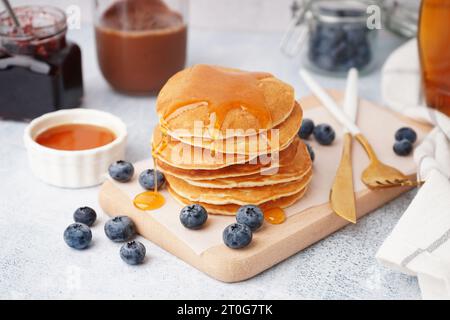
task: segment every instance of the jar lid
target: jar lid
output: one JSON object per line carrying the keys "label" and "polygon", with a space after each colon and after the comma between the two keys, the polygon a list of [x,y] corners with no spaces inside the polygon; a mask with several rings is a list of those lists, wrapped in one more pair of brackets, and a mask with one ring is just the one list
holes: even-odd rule
{"label": "jar lid", "polygon": [[366,22],[367,18],[367,3],[363,3],[362,1],[352,0],[319,0],[313,2],[310,9],[311,14],[317,19],[324,22],[333,23],[357,23]]}

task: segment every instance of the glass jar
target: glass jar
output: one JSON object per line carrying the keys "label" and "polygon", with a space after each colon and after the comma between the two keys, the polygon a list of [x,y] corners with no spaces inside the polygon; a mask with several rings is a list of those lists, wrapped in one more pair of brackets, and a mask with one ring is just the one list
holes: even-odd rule
{"label": "glass jar", "polygon": [[314,71],[331,75],[345,75],[349,69],[356,68],[362,73],[372,70],[375,63],[375,50],[377,35],[377,29],[369,29],[367,21],[369,17],[367,13],[368,1],[346,0],[304,0],[301,6],[296,7],[296,12],[290,28],[283,38],[281,46],[284,53],[290,56],[295,56],[300,50],[302,55],[302,63]]}
{"label": "glass jar", "polygon": [[6,10],[0,13],[0,106],[0,117],[5,119],[28,120],[56,109],[78,107],[81,103],[83,92],[81,57],[80,48],[75,44],[66,40],[67,25],[65,13],[57,8],[49,6],[23,6],[13,8],[21,27],[16,26]]}
{"label": "glass jar", "polygon": [[187,46],[187,18],[188,0],[180,0],[164,1],[160,0],[96,0],[95,29],[98,61],[104,77],[114,89],[129,94],[144,94],[157,93],[171,76],[185,67]]}
{"label": "glass jar", "polygon": [[346,74],[349,69],[356,68],[362,73],[370,71],[374,61],[374,51],[377,29],[370,30],[367,26],[367,5],[357,1],[333,1],[325,0],[323,1],[317,1],[312,4],[307,19],[309,32],[308,39],[308,43],[305,55],[305,64],[316,71],[337,74]]}

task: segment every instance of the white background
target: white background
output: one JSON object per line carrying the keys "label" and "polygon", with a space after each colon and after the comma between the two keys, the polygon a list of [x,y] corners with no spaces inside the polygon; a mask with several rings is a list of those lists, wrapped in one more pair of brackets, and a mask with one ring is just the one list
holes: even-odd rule
{"label": "white background", "polygon": [[[190,0],[190,9],[189,13],[191,26],[199,27],[233,30],[269,30],[273,31],[282,30],[286,27],[291,15],[290,10],[291,0],[195,0]],[[12,5],[16,6],[33,3],[34,4],[51,4],[60,7],[64,9],[71,5],[78,5],[81,9],[83,21],[90,22],[93,16],[92,11],[94,0],[10,0]]]}

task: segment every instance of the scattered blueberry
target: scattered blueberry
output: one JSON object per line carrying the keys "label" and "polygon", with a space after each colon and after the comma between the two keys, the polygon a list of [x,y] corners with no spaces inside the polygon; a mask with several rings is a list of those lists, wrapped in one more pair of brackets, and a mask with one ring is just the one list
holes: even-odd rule
{"label": "scattered blueberry", "polygon": [[398,141],[405,139],[411,142],[411,144],[414,144],[417,139],[417,135],[415,131],[411,128],[407,127],[403,127],[399,129],[398,129],[395,134],[395,140]]}
{"label": "scattered blueberry", "polygon": [[145,257],[146,253],[146,249],[144,245],[138,241],[133,241],[126,243],[121,247],[120,252],[120,256],[125,263],[132,265],[137,265],[142,263]]}
{"label": "scattered blueberry", "polygon": [[95,221],[97,217],[95,210],[89,207],[80,207],[74,212],[73,217],[75,222],[83,223],[84,224],[88,226],[92,226]]}
{"label": "scattered blueberry", "polygon": [[313,132],[314,128],[314,122],[310,119],[305,118],[302,121],[301,127],[298,133],[299,137],[302,139],[308,139]]}
{"label": "scattered blueberry", "polygon": [[409,140],[405,139],[404,139],[400,141],[396,141],[394,144],[393,149],[396,154],[400,156],[406,156],[410,154],[413,149],[413,145],[412,144]]}
{"label": "scattered blueberry", "polygon": [[[154,169],[147,169],[142,172],[139,176],[139,182],[141,186],[145,189],[149,190],[153,190],[155,187],[155,182],[154,180],[155,176]],[[160,171],[156,170],[157,181],[157,185],[158,189],[162,188],[164,186],[165,182],[165,178],[163,174]]]}
{"label": "scattered blueberry", "polygon": [[262,226],[264,220],[264,216],[262,211],[258,206],[250,205],[244,205],[239,208],[236,215],[236,219],[238,223],[246,225],[253,231],[257,230],[258,229]]}
{"label": "scattered blueberry", "polygon": [[136,233],[135,226],[133,222],[129,217],[125,216],[117,216],[107,221],[104,227],[105,235],[111,240],[115,242],[120,242],[127,241],[133,237]]}
{"label": "scattered blueberry", "polygon": [[134,167],[131,163],[121,160],[119,160],[110,165],[108,170],[111,177],[112,178],[117,181],[122,182],[126,182],[130,181],[134,174]]}
{"label": "scattered blueberry", "polygon": [[315,127],[313,133],[314,136],[318,143],[322,145],[329,145],[334,141],[335,137],[335,132],[333,128],[330,125],[326,124],[320,124],[316,126]]}
{"label": "scattered blueberry", "polygon": [[312,162],[314,161],[315,157],[315,153],[312,147],[307,143],[305,143],[309,154]]}
{"label": "scattered blueberry", "polygon": [[252,238],[252,233],[251,229],[247,225],[239,223],[233,223],[225,228],[223,232],[223,240],[225,244],[229,247],[233,249],[238,249],[242,248],[246,246],[251,242]]}
{"label": "scattered blueberry", "polygon": [[90,245],[92,238],[92,234],[90,229],[87,225],[80,223],[74,223],[69,225],[64,232],[64,240],[68,246],[79,250],[84,249]]}
{"label": "scattered blueberry", "polygon": [[180,221],[186,228],[191,229],[198,229],[207,221],[208,215],[206,209],[200,205],[196,204],[192,204],[184,207],[180,213]]}

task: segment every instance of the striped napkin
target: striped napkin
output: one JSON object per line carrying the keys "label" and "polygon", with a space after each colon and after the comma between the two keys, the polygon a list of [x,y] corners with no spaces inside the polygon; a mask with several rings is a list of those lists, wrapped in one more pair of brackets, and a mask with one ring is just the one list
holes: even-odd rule
{"label": "striped napkin", "polygon": [[450,120],[444,115],[438,115],[438,119],[431,117],[424,107],[420,91],[420,74],[416,40],[412,40],[396,51],[392,55],[386,62],[382,72],[382,91],[385,102],[389,107],[412,117],[438,124],[415,150],[414,159],[418,166],[418,176],[426,182],[419,190],[416,196],[391,233],[382,245],[376,255],[377,259],[384,264],[405,273],[417,276],[423,299],[450,299]]}

